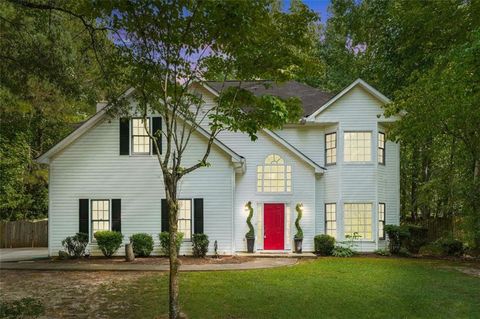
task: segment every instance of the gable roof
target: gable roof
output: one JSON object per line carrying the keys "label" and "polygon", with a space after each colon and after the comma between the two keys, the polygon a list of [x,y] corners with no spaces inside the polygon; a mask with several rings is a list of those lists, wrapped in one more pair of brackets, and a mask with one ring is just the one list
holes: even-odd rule
{"label": "gable roof", "polygon": [[322,173],[327,169],[318,164],[303,153],[283,138],[274,132],[271,131],[267,129],[264,129],[265,132],[282,145],[288,149],[290,149],[293,153],[299,157],[304,161],[310,165],[315,169],[315,173]]}
{"label": "gable roof", "polygon": [[294,81],[289,81],[282,83],[277,83],[273,81],[263,80],[257,81],[229,81],[221,82],[207,81],[202,83],[212,89],[218,94],[224,89],[231,87],[238,87],[243,88],[251,92],[257,96],[268,94],[274,95],[283,98],[297,97],[302,101],[303,109],[303,116],[307,117],[313,113],[322,105],[332,98],[334,94]]}
{"label": "gable roof", "polygon": [[348,86],[325,103],[313,113],[307,117],[307,121],[314,121],[316,116],[322,112],[334,103],[351,90],[357,86],[361,87],[385,104],[391,102],[391,100],[380,92],[361,79],[359,78],[353,82]]}
{"label": "gable roof", "polygon": [[[101,121],[107,117],[107,112],[110,106],[109,104],[91,117],[82,123],[73,131],[59,142],[37,158],[36,161],[40,163],[48,164],[51,158],[75,141]],[[215,139],[213,143],[230,156],[235,165],[236,170],[241,170],[242,172],[245,168],[245,158],[240,155],[219,140]],[[208,138],[209,134],[207,131],[199,126],[197,126],[196,131],[202,135]],[[122,95],[122,98],[127,98],[133,93],[134,89],[132,87]]]}
{"label": "gable roof", "polygon": [[[309,165],[313,167],[316,173],[323,173],[326,169],[311,159],[298,149],[287,141],[274,132],[267,129],[263,129],[263,131],[281,145],[289,150],[298,157]],[[219,92],[222,90],[222,82],[213,82],[209,81],[200,83],[202,85],[209,91],[214,95],[218,96]],[[252,85],[248,85],[251,89],[255,89],[260,87],[264,87],[264,81],[253,81],[249,82],[242,82],[242,88],[244,83],[249,83]],[[238,86],[240,82],[238,81],[225,81],[226,85],[223,88],[227,86]],[[259,93],[262,89],[258,89],[255,94],[261,95],[267,93]],[[294,81],[289,81],[304,86],[304,85]],[[279,86],[275,86],[275,90],[279,90]],[[276,94],[270,91],[266,94]],[[272,83],[272,81],[266,81]],[[290,96],[296,96],[295,94]]]}

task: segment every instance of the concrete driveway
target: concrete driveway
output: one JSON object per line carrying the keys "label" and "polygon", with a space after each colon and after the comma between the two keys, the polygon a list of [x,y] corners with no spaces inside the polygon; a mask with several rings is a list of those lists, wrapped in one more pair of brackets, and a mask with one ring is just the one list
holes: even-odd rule
{"label": "concrete driveway", "polygon": [[48,247],[39,247],[37,248],[8,248],[0,249],[0,262],[22,261],[48,257]]}

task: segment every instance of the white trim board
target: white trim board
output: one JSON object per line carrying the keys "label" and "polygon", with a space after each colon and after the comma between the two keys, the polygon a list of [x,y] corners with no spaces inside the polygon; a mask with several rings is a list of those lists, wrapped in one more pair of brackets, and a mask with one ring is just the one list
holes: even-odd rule
{"label": "white trim board", "polygon": [[[92,128],[107,116],[107,111],[111,105],[107,105],[86,121],[79,127],[43,154],[36,159],[37,162],[45,164],[49,164],[52,157],[68,146]],[[213,143],[230,156],[237,172],[243,172],[245,169],[245,158],[233,151],[233,150],[217,139],[215,139]],[[199,126],[197,126],[195,130],[208,139],[210,135],[206,130]],[[130,87],[120,98],[127,98],[133,94],[134,89]]]}
{"label": "white trim board", "polygon": [[367,92],[371,94],[382,102],[386,104],[391,102],[391,100],[380,92],[371,86],[363,80],[359,78],[352,83],[335,96],[313,113],[306,118],[307,122],[313,122],[318,115],[334,103],[351,90],[358,85],[365,89]]}
{"label": "white trim board", "polygon": [[[297,156],[305,162],[314,168],[316,174],[323,174],[326,169],[315,162],[300,151],[291,144],[275,133],[267,129],[263,129],[263,131],[281,145]],[[202,86],[216,97],[220,94],[212,88],[207,85],[209,84],[203,83],[197,83]]]}

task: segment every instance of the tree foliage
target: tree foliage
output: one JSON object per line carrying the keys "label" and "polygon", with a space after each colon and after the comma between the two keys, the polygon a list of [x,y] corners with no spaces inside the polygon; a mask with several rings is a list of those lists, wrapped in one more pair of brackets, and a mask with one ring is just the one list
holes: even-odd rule
{"label": "tree foliage", "polygon": [[[47,193],[48,173],[47,168],[37,164],[34,159],[71,131],[73,124],[83,120],[95,111],[94,104],[101,94],[102,78],[91,47],[91,38],[85,31],[82,24],[54,11],[32,11],[16,5],[1,1],[0,6],[0,138],[0,215],[0,219],[41,218],[47,215]],[[97,46],[108,47],[108,41],[105,37],[98,40]]]}
{"label": "tree foliage", "polygon": [[334,0],[330,8],[332,15],[328,22],[317,54],[326,61],[327,69],[323,76],[317,80],[317,86],[338,90],[358,77],[363,78],[389,96],[394,101],[386,110],[388,114],[403,114],[401,121],[390,129],[389,138],[401,141],[401,206],[403,219],[419,222],[423,219],[441,217],[455,219],[461,216],[466,239],[480,247],[479,223],[480,211],[478,203],[479,158],[480,103],[479,94],[478,33],[480,29],[480,3],[476,1],[372,1]]}

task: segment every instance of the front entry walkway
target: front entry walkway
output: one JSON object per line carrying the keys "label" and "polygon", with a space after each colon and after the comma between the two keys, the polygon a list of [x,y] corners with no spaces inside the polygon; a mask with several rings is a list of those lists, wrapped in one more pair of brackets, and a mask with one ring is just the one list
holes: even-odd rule
{"label": "front entry walkway", "polygon": [[[170,267],[166,264],[150,264],[120,263],[113,264],[105,263],[86,263],[82,264],[66,263],[57,262],[53,263],[37,262],[1,262],[0,269],[21,270],[74,271],[155,271],[166,272]],[[199,271],[217,271],[240,270],[261,269],[295,265],[299,261],[295,258],[254,258],[253,260],[235,264],[188,264],[180,266],[180,271],[186,272]]]}

